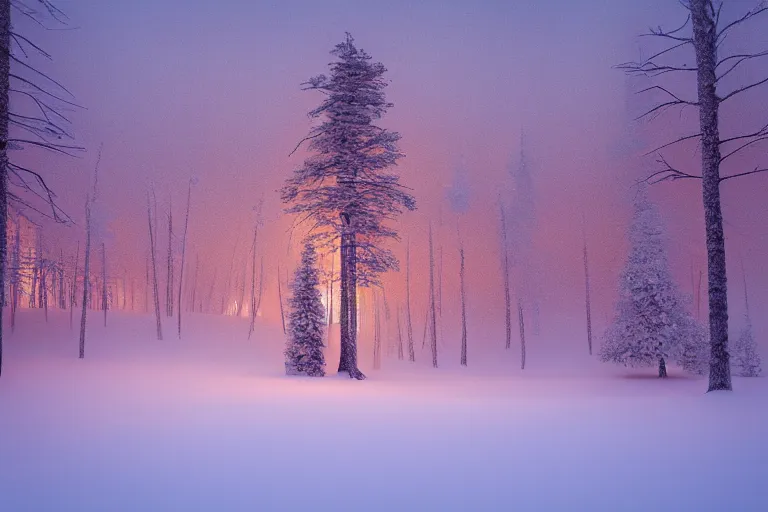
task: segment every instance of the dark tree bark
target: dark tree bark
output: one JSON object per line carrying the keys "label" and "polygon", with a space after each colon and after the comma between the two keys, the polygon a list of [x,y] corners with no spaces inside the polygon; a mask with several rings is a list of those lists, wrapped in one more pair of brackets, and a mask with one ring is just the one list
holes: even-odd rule
{"label": "dark tree bark", "polygon": [[[13,253],[12,260],[12,268],[11,311],[11,331],[13,332],[15,328],[16,313],[19,305],[19,291],[21,275],[20,230],[21,229],[19,216],[16,216],[15,223],[15,232]],[[0,338],[1,336],[1,326],[0,328]],[[70,328],[71,326],[71,318],[70,320]]]}
{"label": "dark tree bark", "polygon": [[401,321],[400,314],[400,306],[398,305],[396,313],[397,327],[398,340],[397,353],[398,360],[404,360],[404,351]]}
{"label": "dark tree bark", "polygon": [[413,335],[410,296],[410,241],[408,240],[406,247],[406,330],[408,346],[409,362],[415,362],[415,353]]}
{"label": "dark tree bark", "polygon": [[508,349],[511,347],[511,298],[510,287],[509,264],[506,217],[503,205],[500,204],[500,212],[502,247],[502,267],[504,288],[505,304],[505,348]]}
{"label": "dark tree bark", "polygon": [[163,340],[161,318],[160,299],[158,281],[156,255],[155,235],[153,227],[151,207],[148,198],[147,205],[149,232],[150,251],[153,282],[153,298],[156,320],[157,340]]}
{"label": "dark tree bark", "polygon": [[374,292],[373,302],[374,312],[374,340],[373,363],[374,369],[381,369],[381,352],[382,348],[381,335],[380,308],[378,293]]}
{"label": "dark tree bark", "polygon": [[280,309],[281,321],[283,333],[286,334],[286,328],[284,310],[284,304],[282,295],[281,278],[280,266],[278,262],[277,274],[278,288],[278,294]]}
{"label": "dark tree bark", "polygon": [[590,279],[589,272],[588,255],[586,239],[586,232],[584,232],[583,239],[583,257],[585,277],[585,298],[586,316],[587,332],[588,350],[590,355],[592,355],[592,328],[591,311],[590,288]]}
{"label": "dark tree bark", "polygon": [[107,280],[106,257],[105,245],[103,241],[101,245],[102,253],[102,305],[104,320],[104,326],[107,327],[107,315],[109,300],[108,302]]}
{"label": "dark tree bark", "polygon": [[169,204],[168,227],[168,239],[167,262],[167,266],[166,301],[166,314],[169,318],[173,316],[174,303],[173,299],[174,293],[174,271],[172,245],[173,230],[172,217],[172,204]]}
{"label": "dark tree bark", "polygon": [[659,362],[658,375],[659,378],[667,378],[667,372],[665,360],[664,358],[660,358]]}
{"label": "dark tree bark", "polygon": [[460,288],[461,306],[462,326],[461,349],[460,364],[467,367],[467,327],[466,323],[467,319],[466,312],[465,277],[465,260],[463,243],[460,242]]}
{"label": "dark tree bark", "polygon": [[430,337],[432,357],[432,364],[434,368],[438,368],[437,339],[437,324],[435,288],[434,271],[434,260],[433,241],[431,224],[430,223],[429,232],[429,260],[430,268],[429,272],[430,292],[430,314],[429,319],[431,334],[430,332]]}
{"label": "dark tree bark", "polygon": [[178,314],[178,337],[181,338],[181,326],[182,322],[181,318],[182,308],[182,302],[183,282],[185,258],[186,244],[188,228],[189,217],[191,198],[191,180],[188,186],[188,197],[185,218],[185,222],[182,243],[182,248],[181,261],[179,275],[179,284],[177,301],[176,306]]}
{"label": "dark tree bark", "polygon": [[[0,0],[0,269],[4,269],[7,261],[8,175],[8,158],[7,154],[9,134],[8,126],[9,114],[9,92],[10,86],[9,81],[11,46],[11,12],[10,0]],[[2,372],[3,328],[2,308],[0,308],[0,376]],[[5,292],[5,273],[0,270],[0,291]]]}
{"label": "dark tree bark", "polygon": [[525,329],[524,320],[523,305],[521,300],[518,300],[518,313],[520,334],[521,352],[521,369],[525,369],[526,359],[526,350]]}
{"label": "dark tree bark", "polygon": [[690,7],[693,26],[693,41],[696,54],[699,115],[701,133],[702,185],[705,220],[708,269],[709,297],[709,317],[711,352],[708,391],[731,390],[730,357],[728,347],[728,320],[725,245],[720,195],[720,164],[721,160],[718,110],[721,99],[716,94],[717,77],[716,73],[718,33],[715,14],[710,8],[710,0],[691,0]]}
{"label": "dark tree bark", "polygon": [[79,358],[83,360],[85,353],[86,323],[89,296],[90,294],[90,259],[91,237],[91,209],[92,197],[89,195],[86,200],[86,235],[84,257],[83,284],[83,293],[82,310],[80,326],[79,351]]}

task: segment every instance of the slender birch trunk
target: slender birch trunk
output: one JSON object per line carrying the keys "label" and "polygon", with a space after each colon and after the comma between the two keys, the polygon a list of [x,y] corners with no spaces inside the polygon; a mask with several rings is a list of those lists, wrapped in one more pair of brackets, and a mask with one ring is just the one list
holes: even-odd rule
{"label": "slender birch trunk", "polygon": [[147,207],[150,243],[150,251],[153,282],[153,299],[156,319],[157,339],[162,341],[163,337],[162,333],[161,314],[158,280],[156,256],[155,235],[153,228],[151,208],[148,197]]}
{"label": "slender birch trunk", "polygon": [[403,341],[400,310],[401,308],[399,304],[398,305],[396,313],[398,340],[397,354],[398,360],[404,360],[404,346]]}
{"label": "slender birch trunk", "polygon": [[174,302],[173,304],[174,286],[175,282],[174,277],[174,271],[172,247],[173,228],[172,219],[172,204],[169,205],[168,236],[167,265],[166,302],[166,314],[169,318],[173,316]]}
{"label": "slender birch trunk", "polygon": [[374,312],[374,358],[373,363],[374,369],[381,369],[381,352],[382,348],[381,335],[380,312],[379,298],[377,293],[374,292],[373,302]]}
{"label": "slender birch trunk", "polygon": [[327,345],[330,346],[331,333],[333,321],[333,314],[334,310],[333,305],[333,293],[335,274],[335,252],[332,252],[331,271],[328,286],[328,292],[329,296],[328,303],[328,324],[327,341]]}
{"label": "slender birch trunk", "polygon": [[281,283],[281,277],[280,266],[278,262],[277,276],[278,286],[278,294],[280,309],[281,321],[283,333],[286,334],[286,328],[284,310],[284,305],[282,296]]}
{"label": "slender birch trunk", "polygon": [[583,234],[583,258],[585,278],[585,300],[586,314],[587,336],[589,355],[592,355],[592,329],[591,310],[590,287],[590,280],[588,258],[588,253],[586,237],[586,231]]}
{"label": "slender birch trunk", "polygon": [[104,320],[104,326],[107,326],[108,297],[107,284],[106,257],[105,245],[103,241],[101,245],[102,253],[102,305]]}
{"label": "slender birch trunk", "polygon": [[521,354],[521,369],[525,369],[526,359],[526,351],[525,328],[524,323],[523,304],[521,300],[518,300],[518,308],[519,328],[520,332]]}
{"label": "slender birch trunk", "polygon": [[183,283],[186,245],[188,228],[189,217],[191,198],[191,181],[188,185],[188,194],[184,228],[182,243],[182,248],[181,261],[179,275],[178,300],[177,299],[176,307],[178,314],[178,336],[181,340],[182,310],[182,301]]}
{"label": "slender birch trunk", "polygon": [[[19,300],[19,292],[21,264],[20,251],[20,221],[17,215],[15,222],[15,233],[14,246],[12,258],[13,271],[11,305],[11,331],[13,332],[15,328],[16,313],[18,308]],[[0,161],[2,158],[0,155]]]}
{"label": "slender birch trunk", "polygon": [[410,242],[408,238],[406,249],[406,329],[408,346],[409,360],[411,362],[415,362],[415,353],[413,336],[411,312],[410,291]]}
{"label": "slender birch trunk", "polygon": [[82,310],[80,328],[79,351],[79,358],[83,359],[85,355],[86,321],[90,288],[89,276],[90,270],[91,227],[91,203],[92,199],[89,193],[86,199],[86,235],[84,255],[83,286],[83,293]]}
{"label": "slender birch trunk", "polygon": [[502,240],[502,266],[504,287],[505,305],[505,348],[508,349],[511,347],[511,298],[510,289],[509,266],[507,235],[506,218],[503,205],[500,205],[501,234]]}
{"label": "slender birch trunk", "polygon": [[429,231],[429,257],[430,269],[429,273],[430,287],[430,314],[431,340],[432,363],[434,368],[438,368],[437,339],[437,331],[436,324],[437,320],[436,311],[436,306],[434,272],[434,264],[433,243],[432,228],[430,222]]}
{"label": "slender birch trunk", "polygon": [[258,222],[254,229],[254,235],[251,252],[252,252],[252,264],[251,295],[250,299],[251,306],[248,338],[249,340],[255,328],[256,310],[256,296],[255,292],[256,282],[256,253],[258,230]]}
{"label": "slender birch trunk", "polygon": [[460,241],[460,286],[461,306],[462,326],[461,349],[460,364],[467,367],[467,344],[466,305],[465,282],[465,259],[463,243]]}

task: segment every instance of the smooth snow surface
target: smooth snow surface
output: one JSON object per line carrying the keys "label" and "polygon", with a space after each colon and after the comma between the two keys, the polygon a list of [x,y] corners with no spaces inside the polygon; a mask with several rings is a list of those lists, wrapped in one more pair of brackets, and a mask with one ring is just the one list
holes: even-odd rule
{"label": "smooth snow surface", "polygon": [[[384,357],[382,371],[373,371],[362,361],[369,378],[360,382],[332,375],[322,379],[283,376],[282,332],[258,325],[256,340],[247,341],[248,322],[205,315],[187,315],[184,340],[178,340],[170,320],[165,324],[165,341],[153,340],[153,319],[144,315],[111,314],[109,328],[102,328],[99,314],[92,314],[85,360],[77,360],[77,332],[68,330],[66,314],[54,312],[46,325],[40,311],[21,311],[17,331],[6,340],[5,370],[0,381],[0,511],[255,511],[314,510],[353,511],[671,510],[768,511],[768,379],[734,379],[734,393],[705,394],[706,380],[686,377],[673,367],[667,380],[654,379],[655,368],[639,371],[604,365],[586,356],[547,366],[535,336],[530,342],[530,369],[520,372],[516,354],[502,348],[482,359],[470,350],[469,368],[459,368],[457,351],[444,350],[443,369],[430,369],[428,348],[417,354],[417,365]],[[338,356],[329,353],[330,373]]]}

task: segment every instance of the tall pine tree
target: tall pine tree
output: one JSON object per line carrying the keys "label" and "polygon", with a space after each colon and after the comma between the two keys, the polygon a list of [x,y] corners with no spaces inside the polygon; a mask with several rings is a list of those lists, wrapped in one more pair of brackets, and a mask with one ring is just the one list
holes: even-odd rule
{"label": "tall pine tree", "polygon": [[381,244],[388,239],[397,239],[397,233],[386,224],[406,209],[415,210],[415,200],[399,182],[399,176],[389,171],[402,156],[397,145],[401,135],[374,125],[392,105],[385,98],[384,89],[387,84],[383,77],[387,69],[380,63],[373,62],[368,54],[355,46],[353,38],[347,33],[345,40],[331,52],[338,60],[330,64],[330,76],[318,75],[303,85],[305,90],[316,90],[324,93],[326,99],[308,116],[323,119],[299,144],[309,141],[308,149],[313,153],[286,182],[281,192],[282,201],[290,205],[285,212],[298,214],[299,222],[306,222],[310,231],[309,239],[319,248],[334,250],[340,246],[340,299],[341,354],[339,370],[359,379],[365,378],[357,366],[357,286],[377,283],[379,273],[398,269],[398,260]]}
{"label": "tall pine tree", "polygon": [[308,242],[304,247],[301,257],[301,263],[294,275],[294,279],[291,287],[293,295],[289,300],[290,309],[288,335],[288,345],[285,351],[286,360],[285,365],[287,375],[303,375],[321,377],[325,375],[325,362],[323,352],[323,331],[325,324],[324,318],[325,312],[321,300],[321,293],[319,289],[319,272],[316,266],[317,257],[314,247]]}
{"label": "tall pine tree", "polygon": [[666,363],[670,358],[681,359],[684,342],[691,337],[693,320],[683,305],[679,292],[672,278],[667,259],[664,231],[659,213],[655,205],[648,200],[645,189],[640,188],[634,200],[634,212],[629,231],[630,250],[626,264],[620,276],[619,293],[615,318],[605,333],[600,353],[601,360],[636,367],[659,365],[659,377],[667,377]]}

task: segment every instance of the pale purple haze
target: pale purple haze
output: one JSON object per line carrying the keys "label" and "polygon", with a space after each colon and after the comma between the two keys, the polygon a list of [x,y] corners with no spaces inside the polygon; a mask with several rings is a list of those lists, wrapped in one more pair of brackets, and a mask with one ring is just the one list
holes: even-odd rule
{"label": "pale purple haze", "polygon": [[[631,119],[652,98],[638,99],[630,92],[640,87],[611,66],[653,51],[653,42],[636,37],[650,25],[679,25],[685,12],[673,1],[385,2],[333,1],[218,2],[62,0],[59,4],[76,30],[46,32],[37,38],[56,58],[46,69],[69,88],[86,110],[73,113],[75,134],[88,151],[81,159],[35,158],[79,227],[47,229],[73,254],[76,240],[82,238],[83,201],[99,144],[104,144],[100,178],[101,201],[111,217],[111,266],[143,282],[147,238],[145,192],[153,183],[162,212],[171,198],[180,223],[188,178],[194,177],[187,270],[200,255],[202,288],[211,280],[214,266],[224,278],[237,239],[242,259],[253,220],[252,208],[264,194],[266,224],[261,241],[269,275],[286,253],[290,220],[281,214],[277,189],[306,153],[289,154],[311,125],[305,113],[321,100],[315,93],[300,91],[301,81],[328,70],[329,51],[349,30],[362,48],[389,68],[388,98],[396,104],[382,123],[402,134],[402,180],[413,189],[420,209],[401,218],[401,235],[411,238],[419,316],[423,299],[427,222],[442,223],[448,308],[456,308],[455,219],[445,198],[456,168],[464,160],[472,185],[471,207],[461,225],[466,238],[471,323],[486,325],[495,340],[503,335],[503,302],[498,260],[496,195],[519,151],[520,133],[524,128],[535,186],[538,229],[533,240],[544,319],[582,329],[581,214],[586,216],[592,269],[596,332],[600,332],[612,313],[617,273],[624,259],[624,235],[633,180],[653,170],[653,158],[642,160],[635,155],[685,131],[696,116],[675,113],[633,127]],[[740,258],[744,259],[757,312],[765,305],[768,276],[764,262],[768,248],[767,176],[755,176],[723,184],[732,317],[738,325],[742,308]],[[669,233],[672,265],[682,290],[691,293],[691,274],[705,269],[700,184],[686,181],[656,185],[651,196],[660,202]],[[763,125],[768,114],[765,87],[724,108],[724,127],[751,130]],[[758,20],[732,41],[732,49],[768,46],[767,20]],[[699,158],[693,144],[671,152],[677,164],[696,172]],[[734,163],[729,172],[754,168],[765,156],[765,145]],[[267,285],[264,315],[278,322],[274,285]],[[752,1],[727,2],[728,16],[752,6]],[[768,67],[757,62],[744,77],[759,77]],[[767,323],[755,315],[757,338],[763,340]],[[676,84],[682,92],[694,92],[692,79]],[[395,289],[402,287],[403,275],[390,278]]]}

